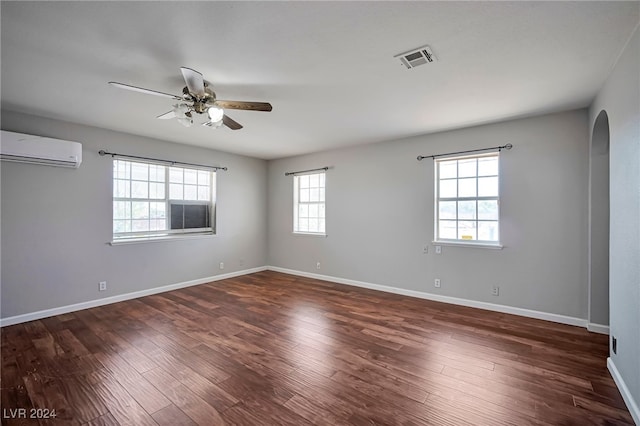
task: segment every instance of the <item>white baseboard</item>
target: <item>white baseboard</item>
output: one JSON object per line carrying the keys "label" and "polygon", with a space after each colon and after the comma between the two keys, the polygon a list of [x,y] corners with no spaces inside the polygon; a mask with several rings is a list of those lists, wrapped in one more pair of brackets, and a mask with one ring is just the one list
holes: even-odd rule
{"label": "white baseboard", "polygon": [[598,324],[594,323],[588,323],[587,326],[588,331],[596,333],[609,335],[609,326],[607,325]]}
{"label": "white baseboard", "polygon": [[264,266],[203,278],[179,283],[128,293],[118,295],[60,307],[33,312],[0,319],[0,327],[12,325],[40,319],[52,316],[64,314],[81,310],[138,298],[141,297],[165,292],[188,287],[254,273],[268,269]]}
{"label": "white baseboard", "polygon": [[634,399],[624,380],[621,375],[611,357],[607,358],[607,366],[610,373],[619,390],[636,425],[640,425],[640,409],[637,403]]}
{"label": "white baseboard", "polygon": [[508,306],[441,295],[393,287],[348,279],[312,273],[272,266],[267,266],[268,270],[327,281],[370,289],[413,297],[435,301],[505,313],[571,325],[583,327],[587,327],[587,320],[574,317]]}

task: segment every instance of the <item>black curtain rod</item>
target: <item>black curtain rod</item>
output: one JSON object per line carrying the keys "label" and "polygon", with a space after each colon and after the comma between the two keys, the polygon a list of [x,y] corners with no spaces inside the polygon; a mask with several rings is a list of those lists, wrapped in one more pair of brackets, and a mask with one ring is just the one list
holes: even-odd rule
{"label": "black curtain rod", "polygon": [[471,153],[487,151],[496,150],[500,151],[503,149],[509,150],[514,146],[509,143],[508,144],[501,146],[479,149],[470,150],[448,153],[442,154],[438,154],[426,156],[419,155],[417,158],[418,161],[421,161],[426,158],[431,158],[433,159],[444,156],[449,156],[453,155]]}
{"label": "black curtain rod", "polygon": [[322,170],[326,171],[330,168],[325,166],[325,167],[313,169],[306,170],[300,171],[289,172],[285,172],[285,176],[296,175],[294,174],[305,173],[314,171],[318,171]]}
{"label": "black curtain rod", "polygon": [[98,152],[100,156],[110,155],[113,159],[113,157],[118,157],[135,159],[152,161],[156,162],[165,163],[171,165],[184,165],[210,169],[228,171],[227,167],[212,166],[190,163],[168,160],[160,159],[138,156],[122,154],[108,152],[103,150],[101,150]]}

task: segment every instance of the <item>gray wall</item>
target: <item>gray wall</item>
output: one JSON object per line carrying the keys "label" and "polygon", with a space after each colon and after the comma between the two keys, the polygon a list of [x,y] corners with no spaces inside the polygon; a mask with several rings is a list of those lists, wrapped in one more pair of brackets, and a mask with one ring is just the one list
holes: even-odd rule
{"label": "gray wall", "polygon": [[[78,170],[1,162],[2,318],[7,317],[212,276],[266,265],[266,178],[267,166],[266,161],[151,139],[6,111],[2,111],[2,129],[75,141],[83,143],[83,163]],[[217,173],[217,236],[183,240],[110,246],[112,228],[111,159],[97,155],[100,149],[117,152],[197,163],[228,166],[229,171]],[[98,293],[98,281],[108,281],[108,291]],[[219,270],[219,262],[225,262],[225,270]]]}
{"label": "gray wall", "polygon": [[[586,319],[587,315],[587,218],[589,151],[588,116],[585,109],[405,139],[278,160],[269,162],[269,265],[406,289],[499,304]],[[417,161],[416,156],[501,145],[512,143],[515,147],[501,155],[501,231],[504,250],[444,246],[442,255],[435,254],[432,245],[428,254],[422,254],[422,246],[434,239],[434,173],[432,160]],[[330,166],[327,176],[327,237],[292,235],[292,177],[284,177],[284,172],[313,168]],[[494,283],[500,286],[500,297],[491,296],[490,289]],[[442,279],[442,288],[434,289],[434,278]],[[323,265],[319,271],[314,267],[318,261]]]}
{"label": "gray wall", "polygon": [[640,202],[640,32],[637,28],[635,33],[594,102],[590,110],[590,122],[592,127],[599,113],[604,109],[608,114],[610,130],[610,252],[609,261],[610,334],[618,339],[618,354],[610,353],[611,359],[625,382],[636,404],[640,404]]}

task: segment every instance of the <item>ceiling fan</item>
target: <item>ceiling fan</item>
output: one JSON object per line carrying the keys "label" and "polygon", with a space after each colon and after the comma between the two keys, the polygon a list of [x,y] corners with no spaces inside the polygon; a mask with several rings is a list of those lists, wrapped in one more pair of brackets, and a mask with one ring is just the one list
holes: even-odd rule
{"label": "ceiling fan", "polygon": [[181,67],[181,71],[186,84],[182,91],[181,96],[143,88],[117,82],[109,82],[110,85],[123,89],[169,98],[177,101],[172,110],[155,118],[162,119],[170,119],[175,118],[183,125],[190,128],[194,123],[194,119],[203,116],[202,125],[215,128],[224,125],[233,130],[240,130],[243,126],[225,114],[224,109],[232,109],[270,112],[272,108],[271,104],[263,102],[257,102],[218,100],[209,82],[205,81],[202,74],[190,68]]}

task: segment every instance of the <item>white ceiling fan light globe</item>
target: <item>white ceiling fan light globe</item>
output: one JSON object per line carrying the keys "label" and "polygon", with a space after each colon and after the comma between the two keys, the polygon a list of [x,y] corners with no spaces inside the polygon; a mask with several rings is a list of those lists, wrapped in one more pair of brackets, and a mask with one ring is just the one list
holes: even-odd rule
{"label": "white ceiling fan light globe", "polygon": [[215,106],[210,106],[207,111],[211,122],[217,122],[221,121],[224,115],[224,112],[222,108]]}

